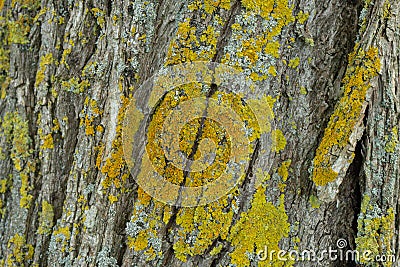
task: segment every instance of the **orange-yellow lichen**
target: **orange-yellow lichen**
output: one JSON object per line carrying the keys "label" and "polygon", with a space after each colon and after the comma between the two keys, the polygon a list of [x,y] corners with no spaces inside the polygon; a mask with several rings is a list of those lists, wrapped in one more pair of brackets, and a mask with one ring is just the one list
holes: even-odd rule
{"label": "orange-yellow lichen", "polygon": [[103,188],[107,188],[113,184],[117,188],[121,188],[123,184],[126,180],[129,174],[123,172],[123,170],[126,165],[124,159],[124,153],[122,143],[122,132],[124,115],[127,107],[130,102],[130,99],[123,96],[121,97],[122,105],[118,114],[118,118],[116,130],[117,134],[116,137],[112,143],[112,148],[113,150],[110,157],[106,159],[105,164],[101,168],[101,172],[106,175],[102,183]]}
{"label": "orange-yellow lichen", "polygon": [[362,115],[362,109],[368,89],[371,87],[370,82],[378,73],[381,67],[377,48],[371,48],[366,52],[357,44],[355,50],[349,56],[349,66],[343,80],[344,94],[337,105],[333,114],[331,117],[315,156],[314,160],[313,179],[316,185],[322,186],[335,180],[338,174],[332,168],[332,151],[335,149],[341,151],[346,147],[353,130]]}
{"label": "orange-yellow lichen", "polygon": [[30,31],[30,25],[32,21],[32,18],[28,17],[28,16],[23,14],[19,16],[17,20],[13,21],[9,20],[7,25],[8,27],[8,43],[11,44],[13,43],[18,44],[25,44],[29,43],[29,39],[27,37]]}
{"label": "orange-yellow lichen", "polygon": [[95,16],[97,20],[97,24],[102,28],[104,27],[105,23],[105,12],[102,10],[98,8],[92,8],[91,11],[92,11],[94,16]]}
{"label": "orange-yellow lichen", "polygon": [[91,99],[90,100],[88,96],[85,100],[85,106],[88,110],[84,117],[85,118],[81,118],[80,125],[84,125],[85,127],[85,131],[86,135],[90,136],[94,136],[95,134],[95,129],[100,131],[101,132],[103,131],[102,126],[98,125],[94,125],[94,119],[98,117],[103,114],[103,111],[99,109],[99,108],[96,101],[97,100]]}

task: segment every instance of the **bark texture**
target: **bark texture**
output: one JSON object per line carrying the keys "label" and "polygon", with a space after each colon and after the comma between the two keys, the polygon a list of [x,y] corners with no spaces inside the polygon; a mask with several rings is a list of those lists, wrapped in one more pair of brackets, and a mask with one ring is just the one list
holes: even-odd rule
{"label": "bark texture", "polygon": [[[164,0],[77,1],[67,0],[0,0],[0,116],[0,266],[321,266],[397,266],[399,262],[399,181],[400,47],[400,5],[397,0],[314,0],[204,0],[186,1]],[[223,63],[237,69],[258,87],[244,92],[257,98],[255,112],[262,113],[272,108],[274,129],[263,128],[272,118],[270,112],[259,122],[264,133],[251,140],[251,155],[245,164],[240,184],[218,201],[192,208],[167,205],[150,198],[134,180],[149,174],[143,158],[146,144],[158,124],[157,115],[171,97],[167,94],[156,103],[153,111],[137,110],[132,120],[152,111],[151,121],[138,122],[134,141],[143,145],[134,148],[135,164],[130,170],[124,157],[123,126],[124,115],[132,100],[139,104],[151,100],[151,91],[137,89],[162,68],[195,61]],[[256,254],[267,246],[269,250],[314,250],[319,253],[330,248],[337,249],[339,239],[347,240],[344,249],[371,251],[371,256],[394,255],[395,261],[323,259],[320,263],[312,261],[279,260],[276,255],[261,262]],[[207,133],[208,121],[200,120],[194,127],[196,134],[183,137],[194,142],[186,155],[194,159],[200,141]],[[164,162],[164,174],[179,185],[188,184],[186,172],[170,175],[168,163]],[[271,136],[274,155],[267,158],[262,136]],[[206,87],[208,100],[217,95],[214,86]],[[197,90],[187,85],[179,101]],[[255,180],[262,179],[262,186],[254,187]],[[268,165],[272,165],[267,174],[261,170]]]}

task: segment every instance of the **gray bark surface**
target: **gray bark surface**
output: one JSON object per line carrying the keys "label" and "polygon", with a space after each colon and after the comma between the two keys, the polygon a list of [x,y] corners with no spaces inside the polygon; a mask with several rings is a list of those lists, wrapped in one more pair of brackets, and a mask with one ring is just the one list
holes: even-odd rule
{"label": "gray bark surface", "polygon": [[[267,95],[276,100],[273,106],[275,128],[283,133],[287,144],[271,158],[258,157],[262,150],[256,147],[247,165],[248,169],[234,199],[239,206],[227,205],[221,208],[224,214],[237,208],[226,227],[215,217],[205,228],[227,229],[225,234],[204,237],[210,242],[197,250],[181,253],[176,245],[181,237],[193,247],[199,246],[200,224],[194,224],[194,231],[182,234],[182,225],[176,221],[190,208],[168,207],[150,199],[148,205],[141,205],[140,191],[135,179],[142,170],[139,163],[130,171],[121,153],[121,126],[126,103],[134,97],[139,102],[150,97],[150,91],[139,97],[134,95],[140,85],[167,65],[187,62],[191,59],[171,60],[171,44],[183,40],[178,29],[188,18],[200,45],[191,44],[194,52],[212,51],[211,55],[195,58],[234,66],[238,59],[238,32],[246,28],[245,38],[256,38],[280,19],[266,19],[245,3],[258,1],[230,1],[230,8],[222,8],[223,1],[211,12],[202,4],[215,1],[199,1],[201,8],[191,10],[189,2],[168,0],[158,1],[124,1],[4,0],[0,15],[0,80],[1,84],[0,115],[0,266],[231,266],[234,249],[248,241],[236,241],[236,227],[244,216],[271,228],[276,224],[282,237],[278,239],[280,249],[314,250],[320,252],[329,247],[336,248],[338,239],[346,239],[348,249],[375,249],[375,254],[392,254],[399,259],[399,135],[400,91],[399,46],[400,37],[399,4],[397,0],[331,1],[282,0],[270,1],[278,14],[279,2],[292,8],[293,20],[286,23],[273,39],[280,44],[278,58],[261,51],[253,65],[244,59],[242,73],[249,74],[257,67],[268,76],[256,82],[258,89],[250,94],[258,96]],[[345,94],[345,79],[360,62],[349,62],[349,53],[377,48],[380,65],[378,73],[364,82],[369,84],[357,122],[350,131],[353,139],[341,140],[345,145],[331,147],[328,157],[333,166],[338,159],[345,159],[343,163],[336,163],[340,170],[336,180],[326,185],[316,185],[313,179],[319,148]],[[264,195],[267,203],[279,207],[284,196],[284,215],[274,209],[260,218],[252,218],[250,212],[257,188],[252,188],[257,169],[267,163],[271,165]],[[136,237],[131,227],[144,227],[134,210],[158,223],[147,227],[152,235],[144,249],[137,249],[129,242]],[[397,266],[399,261],[391,263],[343,261],[325,259],[321,264],[325,266]],[[213,26],[218,33],[215,44],[206,45],[201,36],[208,26]],[[255,259],[257,251],[264,247],[256,247],[242,256],[250,261],[237,266],[264,266]],[[294,266],[320,266],[316,261],[286,262]],[[252,14],[250,25],[245,24],[245,14]],[[276,68],[276,76],[268,73],[269,66]],[[264,238],[267,245],[270,241],[275,231]],[[289,162],[286,178],[283,165]],[[174,52],[183,54],[183,45]],[[270,266],[284,266],[281,261]],[[144,145],[138,148],[143,157]],[[309,13],[302,21],[301,13]],[[235,31],[235,23],[243,28]],[[226,60],[227,52],[233,56]],[[350,122],[342,128],[353,126]],[[168,212],[170,217],[162,221]]]}

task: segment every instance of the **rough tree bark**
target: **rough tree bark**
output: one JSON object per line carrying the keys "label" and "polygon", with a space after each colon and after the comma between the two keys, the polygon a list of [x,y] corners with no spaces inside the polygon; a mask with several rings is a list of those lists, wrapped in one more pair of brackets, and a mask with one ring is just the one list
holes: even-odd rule
{"label": "rough tree bark", "polygon": [[[322,262],[281,260],[276,256],[261,262],[256,254],[266,247],[270,250],[314,250],[319,253],[328,248],[337,249],[339,239],[347,240],[346,250],[371,251],[371,256],[394,255],[398,260],[399,234],[399,161],[400,149],[398,132],[400,105],[399,77],[400,6],[397,0],[319,0],[248,0],[144,1],[0,0],[0,40],[1,124],[0,133],[0,266],[270,266],[397,266],[398,262],[381,262],[360,257],[359,261],[323,258]],[[123,149],[123,118],[129,104],[149,99],[151,91],[136,93],[141,84],[163,68],[191,61],[217,62],[232,66],[256,84],[256,112],[264,113],[272,106],[274,117],[274,129],[264,127],[269,121],[258,121],[265,135],[272,135],[274,156],[266,159],[259,136],[252,141],[251,156],[246,163],[241,183],[228,194],[215,202],[192,208],[166,205],[148,196],[135,182],[136,177],[147,175],[144,163],[144,144],[138,147],[134,167],[129,171]],[[193,143],[187,155],[193,158],[206,127],[216,130],[203,119],[193,126],[197,135],[183,136]],[[150,121],[139,127],[150,132],[134,137],[146,141],[158,123],[156,114],[171,97],[167,94],[157,103]],[[174,173],[168,177],[182,185],[188,173]],[[217,94],[213,84],[208,92],[209,99]],[[160,164],[166,175],[170,169],[165,162]],[[187,86],[184,91],[188,96],[196,90]],[[254,188],[254,179],[263,180],[259,188]],[[271,165],[268,174],[261,170],[267,163]],[[139,119],[144,111],[140,110],[133,117]]]}

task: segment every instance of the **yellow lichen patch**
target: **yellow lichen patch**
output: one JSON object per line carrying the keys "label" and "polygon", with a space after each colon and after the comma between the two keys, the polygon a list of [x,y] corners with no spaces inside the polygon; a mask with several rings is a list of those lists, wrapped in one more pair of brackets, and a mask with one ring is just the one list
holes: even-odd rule
{"label": "yellow lichen patch", "polygon": [[301,86],[300,90],[300,94],[305,95],[307,95],[308,91],[307,90],[304,86]]}
{"label": "yellow lichen patch", "polygon": [[215,29],[214,27],[209,25],[205,31],[204,31],[200,37],[200,41],[205,43],[209,45],[212,45],[215,49],[217,42],[217,37],[218,37],[215,31]]}
{"label": "yellow lichen patch", "polygon": [[[379,217],[363,216],[358,219],[358,235],[355,240],[357,247],[357,251],[361,252],[370,251],[366,258],[365,254],[360,253],[360,262],[363,264],[371,264],[371,259],[376,259],[378,255],[381,257],[385,256],[388,257],[393,254],[393,248],[391,247],[391,243],[394,235],[394,231],[395,217],[394,213],[393,208],[389,208],[386,215]],[[392,266],[392,261],[387,261],[382,264],[387,267]]]}
{"label": "yellow lichen patch", "polygon": [[289,7],[288,5],[288,1],[286,0],[275,0],[275,6],[272,15],[273,18],[277,20],[278,24],[277,25],[271,32],[273,36],[277,36],[282,31],[283,27],[287,26],[295,21],[295,17],[293,15],[293,7]]}
{"label": "yellow lichen patch", "polygon": [[21,195],[20,202],[20,206],[23,208],[29,208],[32,197],[28,192],[32,190],[32,186],[29,183],[29,174],[33,171],[35,167],[34,162],[28,160],[32,153],[30,146],[31,140],[29,136],[28,122],[22,119],[17,112],[10,112],[5,115],[1,125],[1,134],[6,137],[7,142],[11,144],[11,148],[10,155],[12,160],[14,164],[15,170],[19,173],[19,177],[21,181],[20,194]]}
{"label": "yellow lichen patch", "polygon": [[211,14],[219,7],[223,9],[229,10],[231,5],[230,2],[230,0],[204,0],[204,11],[205,9],[206,13]]}
{"label": "yellow lichen patch", "polygon": [[[277,39],[284,27],[294,22],[296,18],[293,14],[293,9],[288,6],[288,1],[282,0],[261,1],[255,0],[246,0],[241,2],[246,8],[246,13],[232,25],[232,44],[229,45],[229,49],[222,59],[222,62],[233,66],[238,69],[248,68],[252,71],[249,77],[254,81],[261,81],[266,79],[270,76],[274,77],[277,76],[275,65],[275,59],[280,58],[280,49],[281,45]],[[252,26],[255,14],[259,15],[263,18],[259,20],[263,25],[260,30]],[[233,44],[233,50],[231,47]]]}
{"label": "yellow lichen patch", "polygon": [[39,6],[40,8],[40,1],[34,0],[12,0],[11,5],[12,7],[16,7],[17,5],[23,8],[25,8],[29,10],[33,10],[38,8]]}
{"label": "yellow lichen patch", "polygon": [[108,197],[110,204],[112,204],[118,201],[118,197],[113,195],[109,195]]}
{"label": "yellow lichen patch", "polygon": [[383,13],[382,17],[385,19],[389,19],[392,16],[391,5],[390,1],[386,0],[383,8]]}
{"label": "yellow lichen patch", "polygon": [[[242,266],[250,266],[251,255],[255,252],[262,250],[267,247],[269,251],[273,250],[278,251],[279,249],[278,242],[284,237],[288,237],[289,227],[288,218],[285,211],[284,204],[284,196],[281,195],[280,203],[278,207],[269,202],[266,201],[265,191],[265,187],[259,187],[256,192],[253,198],[250,209],[246,212],[242,213],[240,219],[232,228],[230,232],[231,234],[228,239],[234,247],[233,253],[230,253],[231,259],[231,263],[239,267]],[[266,260],[258,262],[258,266],[287,266],[288,262],[283,261],[273,258],[271,262],[268,256]]]}
{"label": "yellow lichen patch", "polygon": [[297,15],[296,17],[298,21],[300,24],[304,24],[308,19],[309,17],[309,13],[305,13],[302,11],[300,11]]}
{"label": "yellow lichen patch", "polygon": [[282,177],[284,182],[286,182],[287,179],[289,175],[289,168],[291,164],[291,160],[286,160],[288,161],[284,161],[281,166],[280,166],[278,170],[278,174]]}
{"label": "yellow lichen patch", "polygon": [[105,23],[105,12],[102,10],[98,8],[92,8],[91,11],[92,11],[94,16],[95,16],[97,20],[97,24],[102,28],[104,27]]}
{"label": "yellow lichen patch", "polygon": [[157,238],[157,230],[166,225],[162,219],[163,213],[170,211],[169,207],[159,202],[155,201],[154,200],[153,205],[149,205],[151,201],[151,197],[144,192],[141,188],[139,188],[137,201],[135,202],[131,221],[127,223],[127,227],[126,230],[128,235],[127,242],[128,247],[137,251],[143,251],[144,256],[147,256],[146,260],[150,261],[157,257],[160,257],[162,254],[160,245],[161,241]]}
{"label": "yellow lichen patch", "polygon": [[3,133],[6,137],[8,142],[12,144],[11,156],[13,159],[16,168],[19,172],[21,170],[22,160],[30,155],[30,150],[29,146],[31,141],[30,140],[28,126],[28,122],[22,119],[17,112],[10,112],[6,114],[2,123],[2,127]]}
{"label": "yellow lichen patch", "polygon": [[12,250],[12,254],[7,255],[6,264],[6,266],[25,266],[27,263],[27,261],[31,260],[33,256],[34,250],[33,246],[29,244],[26,244],[26,240],[24,236],[17,233],[8,241],[8,243],[7,247]]}
{"label": "yellow lichen patch", "polygon": [[85,114],[83,118],[81,118],[80,125],[85,127],[85,131],[86,135],[90,136],[94,136],[95,134],[95,129],[102,133],[103,129],[101,125],[95,125],[94,122],[95,119],[103,114],[103,111],[98,107],[97,102],[97,101],[93,99],[89,99],[87,96],[84,103],[86,109],[82,111],[84,115]]}
{"label": "yellow lichen patch", "polygon": [[38,233],[42,235],[46,235],[51,233],[51,230],[53,226],[53,219],[54,215],[53,206],[45,200],[42,203],[42,210],[39,215],[39,222]]}
{"label": "yellow lichen patch", "polygon": [[43,144],[41,145],[41,149],[53,149],[54,147],[53,138],[51,133],[46,135],[43,138]]}
{"label": "yellow lichen patch", "polygon": [[313,179],[316,185],[323,186],[335,180],[338,174],[332,168],[332,164],[335,159],[331,152],[335,150],[342,151],[346,147],[353,130],[362,115],[362,109],[368,89],[371,87],[370,82],[378,73],[381,67],[377,48],[371,48],[366,52],[357,45],[354,52],[349,55],[349,66],[343,80],[344,94],[337,105],[333,114],[331,117],[315,156],[314,160]]}
{"label": "yellow lichen patch", "polygon": [[199,61],[210,61],[216,53],[216,47],[218,39],[220,35],[220,31],[225,22],[217,13],[216,9],[223,9],[227,10],[231,8],[230,0],[204,0],[204,7],[201,1],[196,0],[191,2],[188,6],[189,10],[194,11],[203,9],[202,17],[212,16],[211,21],[216,22],[211,25],[209,25],[204,29],[198,29],[189,17],[178,24],[176,36],[169,46],[167,57],[165,64],[166,66],[188,62]]}
{"label": "yellow lichen patch", "polygon": [[76,93],[83,93],[89,86],[90,88],[90,84],[88,80],[83,80],[79,81],[79,79],[73,77],[67,81],[62,81],[61,85],[63,90]]}
{"label": "yellow lichen patch", "polygon": [[268,73],[273,76],[276,77],[277,76],[277,72],[275,67],[274,66],[270,66],[268,70]]}
{"label": "yellow lichen patch", "polygon": [[136,238],[133,238],[128,236],[128,246],[136,251],[140,251],[145,249],[148,245],[148,240],[147,242],[148,237],[146,234],[146,232],[142,231],[144,232],[140,232]]}
{"label": "yellow lichen patch", "polygon": [[[249,100],[248,103],[254,113],[255,114],[258,121],[257,122],[259,125],[262,134],[263,133],[267,133],[271,132],[271,124],[274,118],[273,107],[273,106],[276,101],[276,99],[275,99],[270,96],[265,96],[258,100]],[[258,139],[259,135],[257,135]]]}
{"label": "yellow lichen patch", "polygon": [[102,161],[103,154],[104,150],[104,145],[105,144],[101,143],[94,149],[97,151],[96,162],[96,166],[99,170],[100,169]]}
{"label": "yellow lichen patch", "polygon": [[386,145],[385,146],[385,151],[388,153],[394,153],[399,142],[398,129],[397,127],[393,127],[390,141],[387,141]]}
{"label": "yellow lichen patch", "polygon": [[114,184],[116,188],[120,188],[121,186],[121,179],[120,181],[121,171],[124,166],[125,166],[123,158],[123,153],[122,148],[117,147],[115,151],[110,155],[112,156],[106,159],[106,163],[104,165],[101,169],[102,173],[106,174],[106,178],[103,180],[102,185],[104,188],[108,188],[110,185]]}
{"label": "yellow lichen patch", "polygon": [[290,60],[289,65],[287,65],[291,68],[295,69],[299,66],[300,62],[300,60],[297,56],[296,58]]}
{"label": "yellow lichen patch", "polygon": [[272,131],[272,151],[277,152],[283,151],[286,146],[286,139],[283,134],[281,130],[277,129]]}
{"label": "yellow lichen patch", "polygon": [[[226,241],[233,216],[233,212],[231,209],[225,210],[228,204],[227,197],[225,197],[217,201],[204,206],[200,206],[195,208],[186,208],[179,210],[176,220],[177,225],[180,226],[177,237],[177,240],[174,245],[175,256],[182,261],[186,261],[186,256],[202,255],[209,246],[219,237]],[[192,240],[195,242],[188,242],[188,240]],[[194,231],[197,234],[193,235]]]}
{"label": "yellow lichen patch", "polygon": [[269,17],[273,9],[274,5],[274,0],[265,0],[267,1],[261,0],[243,0],[242,3],[244,7],[255,12],[261,16],[265,19],[269,19]]}
{"label": "yellow lichen patch", "polygon": [[196,29],[193,25],[192,27],[190,18],[185,20],[187,21],[179,23],[178,27],[176,40],[171,43],[168,52],[167,60],[165,65],[171,65],[181,63],[194,61],[199,59],[197,54],[192,49],[199,46],[199,42],[196,36]]}
{"label": "yellow lichen patch", "polygon": [[[229,127],[220,123],[224,121],[224,117],[219,117],[218,112],[212,112],[212,108],[207,109],[215,118],[195,119],[179,127],[180,119],[170,116],[173,108],[179,105],[185,105],[186,101],[206,96],[201,87],[192,84],[183,86],[175,91],[168,92],[156,109],[148,128],[148,142],[146,146],[147,153],[155,171],[171,183],[179,185],[184,182],[184,172],[180,166],[184,164],[181,157],[182,153],[188,158],[192,156],[194,160],[203,159],[208,155],[214,153],[214,158],[212,163],[208,164],[195,163],[191,165],[191,171],[187,175],[185,186],[198,186],[212,182],[217,179],[224,173],[227,164],[230,159],[232,152],[231,140],[236,140],[241,137],[229,136],[224,128]],[[247,105],[241,97],[235,94],[216,91],[211,98],[217,103],[218,100],[222,103],[217,107],[223,107],[233,111],[237,114],[240,121],[236,122],[242,124],[248,130],[242,132],[242,135],[250,134],[244,138],[251,142],[260,137],[262,130],[266,131],[270,130],[270,124],[272,113],[269,108],[268,97],[258,102],[252,102],[253,105]],[[265,121],[261,131],[260,129],[259,122],[252,109],[255,107],[263,111]],[[179,153],[176,153],[174,134],[177,129],[180,129],[179,136],[176,142],[179,142]],[[200,147],[195,151],[192,150],[197,141]],[[231,130],[229,134],[241,134]],[[197,136],[201,128],[201,136]],[[204,112],[205,106],[199,111]],[[168,140],[164,139],[168,135]],[[188,116],[187,113],[182,116]],[[169,154],[164,153],[167,150]],[[255,106],[256,103],[261,105]],[[241,148],[237,148],[239,152]]]}
{"label": "yellow lichen patch", "polygon": [[216,255],[220,253],[223,247],[221,243],[220,245],[219,245],[215,247],[210,251],[210,255],[212,256]]}
{"label": "yellow lichen patch", "polygon": [[7,179],[0,179],[0,194],[4,194],[5,193],[7,189],[7,185],[8,181]]}
{"label": "yellow lichen patch", "polygon": [[53,119],[53,126],[51,130],[52,132],[56,132],[59,131],[60,127],[59,123],[57,118]]}
{"label": "yellow lichen patch", "polygon": [[35,87],[39,86],[41,84],[45,77],[45,72],[47,68],[47,65],[49,65],[53,63],[53,57],[52,53],[49,53],[49,54],[42,56],[39,64],[39,68],[36,75]]}
{"label": "yellow lichen patch", "polygon": [[60,227],[54,230],[52,234],[54,236],[55,240],[57,243],[61,243],[62,247],[60,251],[65,252],[69,241],[71,238],[70,226],[64,226],[64,227]]}
{"label": "yellow lichen patch", "polygon": [[30,24],[32,20],[32,19],[25,15],[20,15],[16,21],[9,21],[8,24],[8,43],[10,44],[14,43],[15,44],[25,44],[29,43],[27,36],[29,34],[30,30]]}
{"label": "yellow lichen patch", "polygon": [[[198,60],[208,60],[212,58],[215,53],[216,48],[217,40],[219,33],[213,26],[208,26],[199,37],[199,39],[196,35],[196,27],[190,25],[192,20],[188,19],[184,22],[181,22],[178,27],[177,36],[175,40],[171,44],[168,53],[168,58],[165,65],[170,65],[187,62],[190,62]],[[208,49],[198,49],[202,44]]]}
{"label": "yellow lichen patch", "polygon": [[127,107],[130,102],[130,99],[123,96],[121,97],[122,105],[118,113],[116,132],[116,136],[112,144],[112,152],[110,157],[106,159],[105,165],[101,167],[101,172],[106,175],[106,176],[102,182],[102,186],[106,189],[113,184],[117,188],[121,188],[123,184],[128,176],[128,174],[122,172],[126,165],[124,158],[124,154],[122,142],[122,137],[123,121],[125,112]]}

